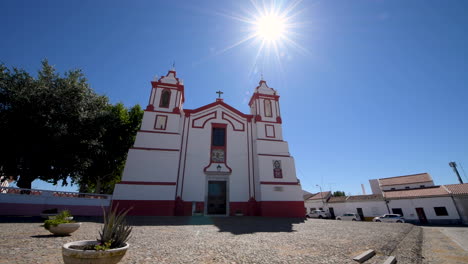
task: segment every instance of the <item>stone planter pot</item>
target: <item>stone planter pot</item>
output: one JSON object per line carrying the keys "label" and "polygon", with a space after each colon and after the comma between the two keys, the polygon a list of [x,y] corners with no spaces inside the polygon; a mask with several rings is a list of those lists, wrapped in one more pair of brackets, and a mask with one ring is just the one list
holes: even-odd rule
{"label": "stone planter pot", "polygon": [[55,235],[68,235],[78,230],[81,225],[81,223],[65,223],[55,226],[50,226],[49,231]]}
{"label": "stone planter pot", "polygon": [[102,251],[91,250],[73,249],[69,246],[81,246],[96,245],[98,242],[95,240],[84,240],[82,241],[76,241],[64,244],[62,248],[62,253],[63,259],[65,264],[114,264],[119,262],[123,258],[126,252],[129,247],[128,242],[125,247],[113,249]]}

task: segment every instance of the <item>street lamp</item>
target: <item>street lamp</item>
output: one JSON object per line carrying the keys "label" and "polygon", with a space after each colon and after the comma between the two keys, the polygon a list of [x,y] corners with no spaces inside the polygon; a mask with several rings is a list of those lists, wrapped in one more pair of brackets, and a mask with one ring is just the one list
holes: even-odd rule
{"label": "street lamp", "polygon": [[316,186],[320,188],[320,194],[322,203],[322,207],[326,207],[324,206],[323,195],[323,194],[321,186],[317,184]]}

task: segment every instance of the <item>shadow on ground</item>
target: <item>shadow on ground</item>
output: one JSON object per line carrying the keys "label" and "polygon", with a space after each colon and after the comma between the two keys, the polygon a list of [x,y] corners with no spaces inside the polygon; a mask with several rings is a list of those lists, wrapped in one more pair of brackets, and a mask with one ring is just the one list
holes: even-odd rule
{"label": "shadow on ground", "polygon": [[260,232],[295,232],[292,225],[302,223],[306,220],[303,218],[280,218],[258,217],[250,217],[246,216],[240,217],[218,217],[204,216],[182,217],[155,217],[131,216],[126,219],[131,225],[138,226],[188,226],[193,225],[197,226],[202,225],[211,225],[216,226],[219,230],[219,232],[229,232],[233,234],[246,234]]}
{"label": "shadow on ground", "polygon": [[[260,232],[295,232],[292,225],[302,223],[306,220],[303,218],[290,218],[250,217],[246,216],[240,217],[221,217],[201,216],[179,217],[166,217],[144,216],[127,216],[127,222],[133,226],[192,226],[209,225],[216,226],[219,230],[219,232],[228,232],[234,234],[250,234]],[[37,217],[2,216],[0,219],[0,223],[43,223],[45,219]],[[89,222],[102,223],[102,217],[89,217],[77,216],[73,219],[77,222]]]}

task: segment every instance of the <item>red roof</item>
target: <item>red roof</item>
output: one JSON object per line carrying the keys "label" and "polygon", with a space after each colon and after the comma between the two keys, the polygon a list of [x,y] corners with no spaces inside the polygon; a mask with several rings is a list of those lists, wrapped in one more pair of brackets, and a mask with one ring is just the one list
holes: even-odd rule
{"label": "red roof", "polygon": [[431,176],[427,173],[419,173],[421,174],[417,174],[401,176],[386,178],[379,179],[380,186],[402,185],[406,184],[419,183],[432,181],[432,180]]}
{"label": "red roof", "polygon": [[468,183],[463,183],[465,184],[458,184],[444,185],[449,191],[451,193],[456,195],[459,194],[468,194]]}
{"label": "red roof", "polygon": [[320,192],[316,194],[315,194],[306,200],[316,200],[327,199],[331,194],[330,190],[325,192]]}
{"label": "red roof", "polygon": [[409,198],[420,197],[441,196],[448,196],[449,194],[447,190],[441,186],[433,186],[435,187],[431,187],[416,189],[401,190],[391,191],[385,191],[383,192],[385,197],[388,198]]}

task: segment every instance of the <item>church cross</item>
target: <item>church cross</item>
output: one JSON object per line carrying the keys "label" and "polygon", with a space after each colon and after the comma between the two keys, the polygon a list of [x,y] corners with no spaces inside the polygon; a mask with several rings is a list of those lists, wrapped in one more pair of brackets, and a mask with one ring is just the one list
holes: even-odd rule
{"label": "church cross", "polygon": [[220,91],[215,92],[217,93],[219,97],[217,98],[221,98],[221,96],[223,93],[223,92],[219,90]]}

